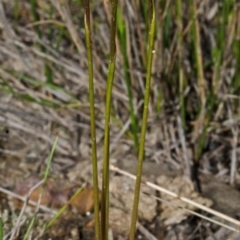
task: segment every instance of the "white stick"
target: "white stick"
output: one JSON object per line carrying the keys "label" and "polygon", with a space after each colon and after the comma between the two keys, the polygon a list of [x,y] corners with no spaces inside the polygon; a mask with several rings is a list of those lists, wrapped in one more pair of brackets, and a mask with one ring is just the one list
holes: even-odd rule
{"label": "white stick", "polygon": [[[187,198],[179,196],[176,194],[168,190],[150,182],[146,181],[142,181],[142,183],[143,183],[150,187],[160,191],[173,197],[177,198],[202,210],[207,212],[220,218],[228,221],[235,224],[239,227],[240,225],[240,221],[234,219],[228,216],[214,210],[202,205],[195,202]],[[114,171],[129,177],[135,180],[136,180],[136,176],[133,175],[116,167],[112,165],[110,165],[110,170]],[[239,232],[238,228],[237,230],[236,228],[236,232]]]}

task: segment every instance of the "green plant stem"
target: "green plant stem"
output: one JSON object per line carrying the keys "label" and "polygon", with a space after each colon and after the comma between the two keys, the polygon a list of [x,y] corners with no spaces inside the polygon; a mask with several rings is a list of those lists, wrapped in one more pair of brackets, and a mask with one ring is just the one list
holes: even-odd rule
{"label": "green plant stem", "polygon": [[86,43],[88,60],[88,64],[89,86],[89,90],[90,112],[90,116],[91,132],[92,154],[92,161],[93,177],[94,199],[94,208],[95,230],[95,238],[96,240],[100,240],[101,238],[100,228],[99,215],[99,201],[98,180],[98,175],[97,156],[96,135],[95,117],[94,98],[94,89],[93,68],[92,52],[91,41],[91,34],[90,13],[90,5],[89,0],[85,0],[85,23]]}
{"label": "green plant stem", "polygon": [[221,70],[221,66],[223,62],[225,46],[226,34],[226,30],[228,21],[229,9],[229,4],[232,0],[224,0],[223,3],[222,10],[218,12],[217,19],[218,23],[217,27],[216,36],[216,45],[213,49],[212,53],[212,57],[214,65],[213,78],[213,83],[214,93],[217,94],[219,90],[219,80],[221,76],[220,74]]}
{"label": "green plant stem", "polygon": [[56,216],[55,214],[45,227],[44,231],[45,231],[51,227],[55,222],[62,214],[67,208],[74,198],[82,191],[82,187],[80,187],[68,201],[56,214]]}
{"label": "green plant stem", "polygon": [[19,0],[14,0],[14,25],[17,29],[18,25],[19,13]]}
{"label": "green plant stem", "polygon": [[193,38],[195,53],[196,64],[197,70],[198,85],[200,94],[201,104],[201,109],[203,110],[205,106],[206,101],[205,86],[204,76],[203,67],[202,56],[200,38],[200,33],[199,24],[197,16],[197,9],[195,0],[191,0],[192,13],[193,23]]}
{"label": "green plant stem", "polygon": [[109,144],[110,118],[111,110],[111,106],[112,88],[114,77],[115,67],[116,49],[116,45],[115,41],[116,35],[117,10],[118,0],[111,0],[112,8],[111,25],[110,48],[110,57],[108,69],[107,84],[106,102],[105,111],[105,116],[104,139],[104,149],[103,170],[102,193],[102,201],[101,222],[102,240],[108,240],[108,230],[109,208]]}
{"label": "green plant stem", "polygon": [[[197,80],[200,98],[199,107],[199,111],[198,118],[194,127],[194,138],[199,140],[195,142],[194,149],[194,154],[195,152],[194,160],[195,164],[198,164],[199,158],[202,151],[202,147],[200,145],[200,141],[202,144],[202,140],[199,139],[205,139],[205,132],[204,128],[206,127],[205,123],[206,113],[206,103],[205,84],[203,67],[202,56],[201,46],[200,35],[200,31],[198,19],[197,14],[197,9],[196,2],[195,0],[191,0],[191,9],[193,22],[192,27],[193,41],[195,57],[197,72]],[[203,132],[199,135],[199,130],[200,128]]]}
{"label": "green plant stem", "polygon": [[25,240],[29,239],[29,237],[35,223],[37,216],[35,213],[34,216],[32,218],[27,230],[24,236],[23,240]]}
{"label": "green plant stem", "polygon": [[138,158],[137,177],[136,179],[135,190],[133,208],[132,214],[131,225],[130,233],[129,238],[130,240],[134,240],[135,238],[136,226],[138,211],[139,198],[140,194],[140,189],[142,170],[144,155],[145,138],[147,125],[148,110],[149,98],[150,94],[151,76],[152,65],[153,53],[154,41],[155,31],[155,27],[156,21],[154,4],[152,0],[148,0],[149,8],[150,27],[149,32],[148,44],[147,63],[147,69],[146,86],[144,100],[143,118],[142,125],[140,140],[139,153]]}
{"label": "green plant stem", "polygon": [[44,175],[43,183],[41,189],[40,195],[38,200],[38,204],[34,214],[29,225],[27,230],[24,236],[24,240],[30,239],[29,238],[29,236],[33,228],[37,218],[37,212],[39,208],[39,205],[41,201],[45,188],[49,174],[51,165],[58,140],[58,138],[57,136],[55,140],[49,156],[47,166]]}

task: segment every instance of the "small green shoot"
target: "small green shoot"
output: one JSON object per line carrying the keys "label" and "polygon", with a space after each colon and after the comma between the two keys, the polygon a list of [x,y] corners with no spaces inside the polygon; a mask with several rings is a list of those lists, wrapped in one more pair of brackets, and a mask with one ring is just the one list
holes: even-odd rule
{"label": "small green shoot", "polygon": [[28,240],[30,236],[31,232],[33,228],[37,217],[36,213],[35,213],[32,218],[27,230],[24,236],[23,240]]}
{"label": "small green shoot", "polygon": [[[58,137],[56,137],[55,141],[51,150],[51,152],[49,156],[47,165],[44,176],[44,180],[42,186],[39,199],[38,202],[40,204],[42,196],[44,192],[48,176],[49,176],[50,169],[54,154],[57,145],[58,139]],[[29,225],[27,231],[24,236],[24,240],[30,239],[29,238],[29,236],[34,226],[35,222],[37,218],[38,207],[37,207]]]}
{"label": "small green shoot", "polygon": [[64,205],[49,222],[46,226],[45,229],[45,231],[51,227],[55,222],[63,213],[69,205],[74,198],[82,191],[82,187],[80,187],[68,201],[65,205],[64,203]]}

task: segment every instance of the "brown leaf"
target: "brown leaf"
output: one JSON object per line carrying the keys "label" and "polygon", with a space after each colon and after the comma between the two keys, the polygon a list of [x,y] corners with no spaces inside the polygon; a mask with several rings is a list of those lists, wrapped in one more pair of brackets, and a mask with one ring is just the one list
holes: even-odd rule
{"label": "brown leaf", "polygon": [[[22,182],[17,184],[14,190],[14,192],[20,195],[21,196],[27,196],[28,193],[30,189],[34,187],[41,179],[35,176],[32,176]],[[51,185],[48,181],[47,183],[44,190],[41,201],[41,205],[50,206],[53,200],[53,197],[51,191]],[[39,202],[38,201],[41,191],[42,186],[40,186],[34,190],[30,196],[30,198],[29,199],[35,202]],[[17,209],[21,209],[23,205],[23,202],[19,200],[15,199],[14,202],[14,204]]]}
{"label": "brown leaf", "polygon": [[[70,204],[77,209],[80,214],[84,214],[88,212],[92,211],[94,204],[94,193],[93,188],[87,188],[82,191],[73,199],[72,199]],[[99,199],[101,200],[101,192],[99,195]]]}

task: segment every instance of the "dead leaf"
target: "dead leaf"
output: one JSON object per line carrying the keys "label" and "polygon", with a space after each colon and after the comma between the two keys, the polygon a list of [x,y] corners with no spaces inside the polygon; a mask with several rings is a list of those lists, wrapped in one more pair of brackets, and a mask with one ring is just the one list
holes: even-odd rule
{"label": "dead leaf", "polygon": [[[93,188],[86,188],[78,194],[75,198],[71,200],[70,205],[71,203],[71,206],[75,207],[80,214],[84,214],[93,210],[94,202],[94,192]],[[101,193],[99,193],[99,200],[101,200]]]}
{"label": "dead leaf", "polygon": [[[69,193],[71,188],[69,187],[67,188],[57,189],[56,184],[53,184],[49,179],[46,183],[42,197],[41,201],[41,205],[50,206],[55,208],[59,208],[63,206],[68,200]],[[41,181],[41,179],[35,176],[32,176],[27,179],[19,183],[15,186],[14,192],[20,195],[21,196],[27,196],[28,193],[30,189],[34,187],[37,183]],[[40,196],[42,186],[40,186],[32,192],[29,199],[37,203]],[[23,206],[23,202],[19,200],[15,199],[14,204],[17,209],[19,209]]]}
{"label": "dead leaf", "polygon": [[[34,187],[37,183],[41,181],[41,179],[35,176],[32,176],[22,182],[17,184],[15,187],[14,192],[20,195],[21,196],[27,196],[28,193],[30,189]],[[52,198],[50,183],[48,182],[45,187],[42,197],[41,201],[41,205],[49,206],[52,203],[53,197]],[[41,191],[42,186],[40,186],[34,190],[30,196],[30,198],[29,199],[35,202],[39,202],[38,201]],[[23,202],[19,200],[15,199],[14,201],[14,205],[17,209],[21,209],[23,205]]]}

